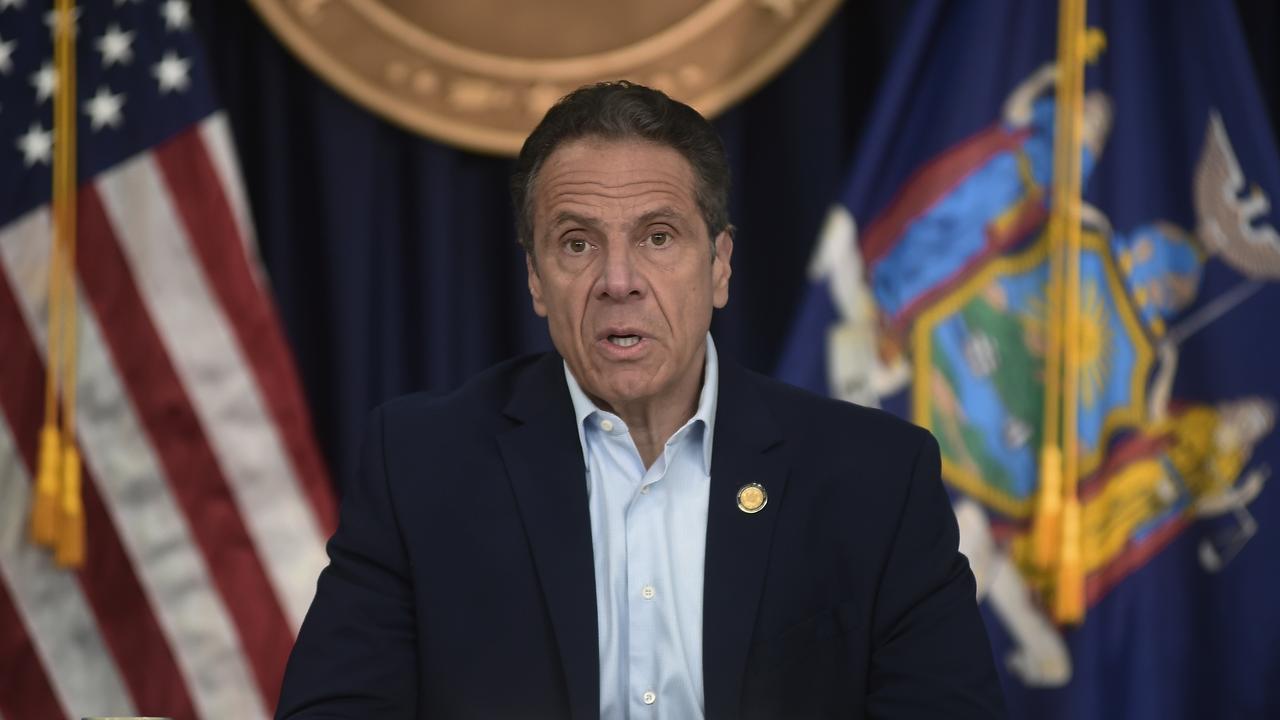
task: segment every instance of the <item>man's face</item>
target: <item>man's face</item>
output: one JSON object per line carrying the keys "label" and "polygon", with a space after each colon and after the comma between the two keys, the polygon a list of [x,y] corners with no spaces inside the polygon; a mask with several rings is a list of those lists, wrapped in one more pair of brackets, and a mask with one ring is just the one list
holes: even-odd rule
{"label": "man's face", "polygon": [[732,239],[728,232],[720,233],[713,246],[695,198],[695,178],[691,166],[675,149],[643,141],[613,141],[589,138],[566,143],[554,151],[538,172],[533,191],[533,229],[536,258],[527,258],[529,286],[535,311],[548,320],[552,341],[587,394],[616,410],[640,402],[696,402],[705,356],[705,339],[713,309],[727,303]]}

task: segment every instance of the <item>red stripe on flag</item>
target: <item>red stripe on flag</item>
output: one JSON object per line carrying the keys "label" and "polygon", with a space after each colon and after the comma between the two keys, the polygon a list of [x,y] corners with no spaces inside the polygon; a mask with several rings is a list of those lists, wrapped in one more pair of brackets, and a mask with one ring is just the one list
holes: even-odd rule
{"label": "red stripe on flag", "polygon": [[169,481],[169,488],[183,511],[196,542],[206,560],[221,597],[229,611],[267,707],[274,706],[293,639],[284,612],[270,584],[204,431],[136,287],[125,259],[120,250],[96,188],[90,185],[80,192],[77,266],[86,292],[99,317],[103,335]]}
{"label": "red stripe on flag", "polygon": [[314,509],[320,529],[327,536],[336,526],[336,514],[332,488],[312,434],[305,398],[298,385],[297,374],[273,306],[254,280],[228,198],[197,127],[193,127],[152,150],[208,280],[239,340],[270,413],[280,430],[297,476]]}
{"label": "red stripe on flag", "polygon": [[[178,719],[195,717],[194,707],[171,650],[97,490],[95,480],[87,465],[83,470],[83,493],[88,561],[76,576],[120,673],[140,712],[160,714]],[[5,275],[0,272],[0,346],[5,348],[5,372],[0,373],[0,407],[8,419],[16,448],[29,470],[36,465],[39,428],[42,422],[45,369],[25,325]]]}
{"label": "red stripe on flag", "polygon": [[157,622],[152,608],[109,518],[91,474],[86,472],[84,491],[88,561],[78,574],[102,633],[140,714],[178,719],[196,717],[194,705],[171,648]]}
{"label": "red stripe on flag", "polygon": [[68,714],[61,706],[53,691],[40,659],[23,624],[5,583],[0,578],[0,711],[6,719],[47,718],[63,717]]}
{"label": "red stripe on flag", "polygon": [[19,454],[26,459],[29,468],[34,466],[31,460],[37,453],[39,431],[43,420],[45,385],[45,368],[28,330],[17,299],[13,293],[6,273],[0,271],[0,348],[4,348],[4,371],[0,373],[0,404],[8,418],[15,446]]}
{"label": "red stripe on flag", "polygon": [[947,193],[994,155],[1014,149],[1029,134],[1027,130],[1007,131],[997,126],[985,129],[949,148],[913,174],[886,208],[868,225],[860,243],[865,262],[869,269],[884,255],[892,249],[909,224],[925,213]]}

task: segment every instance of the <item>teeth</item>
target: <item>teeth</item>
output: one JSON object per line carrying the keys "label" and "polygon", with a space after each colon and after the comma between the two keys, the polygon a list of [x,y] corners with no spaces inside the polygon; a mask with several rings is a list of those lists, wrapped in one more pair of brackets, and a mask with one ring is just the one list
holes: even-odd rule
{"label": "teeth", "polygon": [[640,339],[638,336],[630,335],[624,336],[610,335],[608,341],[615,345],[621,347],[631,347],[638,343]]}

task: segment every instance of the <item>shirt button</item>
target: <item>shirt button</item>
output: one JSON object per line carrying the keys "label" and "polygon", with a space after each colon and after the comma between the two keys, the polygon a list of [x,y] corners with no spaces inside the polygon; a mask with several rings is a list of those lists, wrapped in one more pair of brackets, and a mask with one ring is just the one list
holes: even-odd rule
{"label": "shirt button", "polygon": [[642,701],[647,705],[653,705],[656,701],[656,694],[652,691],[645,691],[642,696]]}
{"label": "shirt button", "polygon": [[642,486],[640,490],[641,494],[645,495],[649,494],[651,484]]}
{"label": "shirt button", "polygon": [[641,593],[642,597],[647,600],[653,598],[656,593],[654,588],[650,585],[646,585],[642,588]]}
{"label": "shirt button", "polygon": [[605,419],[600,422],[600,427],[603,431],[608,432],[612,432],[614,425],[611,420]]}

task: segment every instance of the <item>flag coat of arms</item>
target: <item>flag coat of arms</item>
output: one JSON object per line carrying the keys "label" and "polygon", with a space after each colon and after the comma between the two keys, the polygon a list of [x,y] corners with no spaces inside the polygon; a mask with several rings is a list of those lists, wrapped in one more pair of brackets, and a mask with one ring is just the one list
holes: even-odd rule
{"label": "flag coat of arms", "polygon": [[[186,0],[99,0],[79,3],[0,0],[0,719],[88,716],[267,717],[274,708],[286,660],[325,561],[324,542],[335,521],[334,503],[293,367],[260,270],[226,117],[218,110]],[[43,429],[57,414],[67,457],[79,457],[78,489],[63,478],[74,521],[82,543],[77,561],[32,542],[43,467]],[[75,148],[66,178],[73,203],[53,189],[59,161]],[[73,28],[71,53],[56,48],[54,28]],[[50,361],[51,339],[57,338],[58,361]]]}
{"label": "flag coat of arms", "polygon": [[778,371],[783,380],[855,401],[882,405],[930,429],[940,442],[943,466],[1014,717],[1171,718],[1280,716],[1276,555],[1280,547],[1280,492],[1268,484],[1280,451],[1275,425],[1280,392],[1280,211],[1280,160],[1230,2],[988,2],[919,2],[910,19],[842,195],[830,217],[810,266],[811,282]]}

